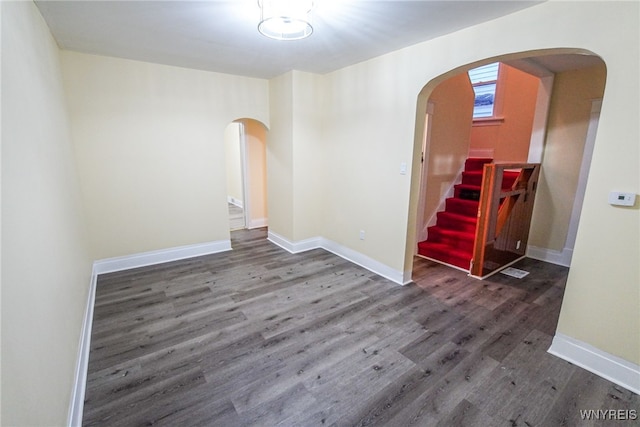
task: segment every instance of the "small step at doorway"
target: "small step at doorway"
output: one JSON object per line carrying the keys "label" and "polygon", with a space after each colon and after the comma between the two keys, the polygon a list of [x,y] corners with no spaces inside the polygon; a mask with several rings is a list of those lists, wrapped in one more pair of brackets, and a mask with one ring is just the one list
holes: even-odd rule
{"label": "small step at doorway", "polygon": [[245,227],[245,217],[243,208],[232,203],[228,203],[229,217],[229,222],[230,220],[229,226],[231,231],[235,230],[244,229]]}

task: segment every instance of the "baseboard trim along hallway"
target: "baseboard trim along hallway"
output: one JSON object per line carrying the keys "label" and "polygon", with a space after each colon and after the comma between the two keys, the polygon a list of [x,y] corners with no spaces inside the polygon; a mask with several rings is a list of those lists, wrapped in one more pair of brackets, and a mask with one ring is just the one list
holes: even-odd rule
{"label": "baseboard trim along hallway", "polygon": [[634,364],[618,357],[610,354],[581,341],[560,333],[556,333],[548,352],[556,356],[585,369],[597,375],[623,387],[637,394],[640,394],[640,366]]}
{"label": "baseboard trim along hallway", "polygon": [[400,285],[407,285],[411,280],[410,272],[403,272],[390,267],[363,254],[346,247],[323,237],[316,237],[303,240],[296,242],[292,242],[274,232],[268,231],[268,240],[291,253],[299,253],[319,248],[323,249],[379,275]]}
{"label": "baseboard trim along hallway", "polygon": [[118,257],[99,260],[94,262],[94,268],[97,274],[102,274],[142,267],[194,257],[212,254],[221,252],[231,250],[231,244],[230,239],[183,246],[158,250]]}
{"label": "baseboard trim along hallway", "polygon": [[97,281],[98,275],[108,273],[174,261],[231,250],[231,240],[223,240],[211,242],[177,247],[94,261],[89,287],[88,299],[82,326],[75,375],[68,414],[68,426],[78,426],[82,425],[83,407],[86,388],[87,372],[89,360],[91,334]]}

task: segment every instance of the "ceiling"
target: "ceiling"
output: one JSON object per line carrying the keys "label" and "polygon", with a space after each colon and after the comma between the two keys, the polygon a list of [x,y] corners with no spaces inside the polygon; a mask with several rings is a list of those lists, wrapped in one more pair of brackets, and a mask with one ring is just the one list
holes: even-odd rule
{"label": "ceiling", "polygon": [[275,41],[260,35],[256,29],[261,14],[256,0],[161,1],[35,1],[61,48],[75,51],[260,78],[271,78],[293,69],[321,74],[329,72],[405,47],[534,6],[542,1],[515,0],[511,1],[466,1],[458,0],[434,1],[316,0],[312,13],[313,35],[307,39],[296,41]]}

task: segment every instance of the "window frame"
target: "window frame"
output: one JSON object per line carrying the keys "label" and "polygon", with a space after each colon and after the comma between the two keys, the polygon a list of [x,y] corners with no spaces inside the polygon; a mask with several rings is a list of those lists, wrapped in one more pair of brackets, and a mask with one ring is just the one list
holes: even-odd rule
{"label": "window frame", "polygon": [[[474,94],[474,103],[475,101],[475,87],[480,86],[495,84],[493,111],[491,116],[479,117],[473,117],[473,126],[492,125],[501,123],[504,121],[504,117],[502,113],[503,89],[504,84],[500,84],[503,82],[505,70],[501,62],[497,62],[498,66],[497,74],[495,80],[488,80],[475,83],[471,83]],[[473,68],[477,68],[488,65],[492,63],[488,63]]]}

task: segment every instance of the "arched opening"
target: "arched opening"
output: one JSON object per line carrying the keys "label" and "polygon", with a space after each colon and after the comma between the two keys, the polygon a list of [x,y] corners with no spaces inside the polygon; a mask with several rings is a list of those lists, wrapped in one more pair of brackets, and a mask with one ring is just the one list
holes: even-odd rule
{"label": "arched opening", "polygon": [[[413,164],[415,173],[412,178],[410,228],[407,237],[407,260],[412,260],[417,251],[417,243],[426,236],[430,221],[434,221],[433,214],[453,190],[454,177],[475,148],[491,152],[491,147],[478,145],[460,135],[460,124],[456,125],[450,109],[446,114],[438,115],[438,92],[455,79],[463,79],[469,69],[493,62],[503,63],[538,80],[538,89],[533,100],[535,108],[527,141],[527,151],[517,159],[499,159],[542,163],[541,187],[534,210],[527,256],[569,267],[590,160],[598,113],[592,113],[592,104],[596,105],[603,95],[606,70],[604,62],[592,52],[574,49],[552,49],[499,56],[459,67],[432,80],[423,88],[418,98]],[[441,132],[447,125],[459,142],[438,142],[432,132]],[[506,122],[510,120],[509,112],[505,111],[502,119]],[[443,170],[450,175],[442,179]],[[481,129],[486,135],[489,127]]]}
{"label": "arched opening", "polygon": [[266,135],[267,129],[264,124],[254,119],[243,118],[235,120],[226,127],[224,135],[225,151],[225,160],[227,183],[227,202],[229,209],[229,227],[231,231],[241,229],[252,229],[268,226],[267,207],[266,164]]}

